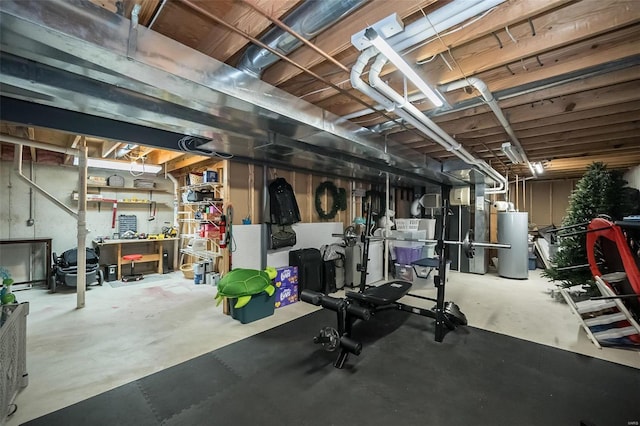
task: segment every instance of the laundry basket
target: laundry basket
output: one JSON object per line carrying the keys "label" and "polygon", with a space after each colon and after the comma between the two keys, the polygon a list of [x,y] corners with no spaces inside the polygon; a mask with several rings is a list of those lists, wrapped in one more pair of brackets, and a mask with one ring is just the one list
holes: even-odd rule
{"label": "laundry basket", "polygon": [[186,279],[194,279],[194,271],[193,264],[185,264],[180,266],[180,269]]}

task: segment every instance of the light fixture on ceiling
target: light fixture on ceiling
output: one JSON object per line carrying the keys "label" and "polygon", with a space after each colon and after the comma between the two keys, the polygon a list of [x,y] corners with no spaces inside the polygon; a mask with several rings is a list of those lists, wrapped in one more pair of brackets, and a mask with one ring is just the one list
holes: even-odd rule
{"label": "light fixture on ceiling", "polygon": [[385,39],[380,36],[374,28],[367,28],[365,31],[365,37],[399,70],[437,107],[441,107],[443,105],[443,101],[434,90],[427,85],[423,79],[419,77],[409,64],[387,43]]}
{"label": "light fixture on ceiling", "polygon": [[524,162],[522,154],[517,147],[513,146],[508,142],[502,143],[502,150],[509,159],[513,164],[519,164]]}
{"label": "light fixture on ceiling", "polygon": [[535,162],[533,163],[532,164],[534,169],[537,174],[543,174],[545,169],[544,170],[544,166],[542,162]]}
{"label": "light fixture on ceiling", "polygon": [[[87,166],[90,167],[111,170],[121,170],[140,173],[145,173],[156,174],[162,170],[162,166],[153,164],[139,163],[135,162],[135,163],[123,161],[95,158],[87,158]],[[79,163],[78,157],[74,157],[73,165],[78,165]]]}

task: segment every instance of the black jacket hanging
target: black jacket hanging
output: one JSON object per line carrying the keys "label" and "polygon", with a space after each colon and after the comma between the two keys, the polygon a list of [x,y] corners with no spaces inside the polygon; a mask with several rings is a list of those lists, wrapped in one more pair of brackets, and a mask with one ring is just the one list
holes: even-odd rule
{"label": "black jacket hanging", "polygon": [[277,178],[269,184],[270,206],[270,223],[281,225],[290,225],[301,221],[300,213],[292,186],[283,178]]}

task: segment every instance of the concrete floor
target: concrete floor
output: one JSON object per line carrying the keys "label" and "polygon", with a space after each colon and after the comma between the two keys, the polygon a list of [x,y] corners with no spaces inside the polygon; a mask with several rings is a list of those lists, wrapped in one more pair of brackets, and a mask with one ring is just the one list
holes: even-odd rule
{"label": "concrete floor", "polygon": [[[27,320],[27,363],[30,384],[17,397],[18,410],[8,421],[7,426],[13,426],[77,402],[307,314],[319,308],[302,302],[278,309],[273,316],[244,325],[223,314],[214,301],[215,287],[194,284],[178,272],[165,275],[152,275],[138,284],[113,289],[108,283],[101,287],[91,287],[86,296],[86,308],[76,309],[76,294],[71,288],[52,295],[42,288],[18,292],[19,302],[30,301],[30,313]],[[640,351],[607,348],[598,349],[590,342],[566,304],[555,301],[548,292],[553,286],[536,271],[531,271],[529,280],[507,280],[490,273],[484,276],[451,272],[445,299],[455,301],[466,315],[472,326],[611,361],[640,369]],[[435,296],[435,289],[422,286],[416,292]],[[315,349],[309,335],[309,351]]]}

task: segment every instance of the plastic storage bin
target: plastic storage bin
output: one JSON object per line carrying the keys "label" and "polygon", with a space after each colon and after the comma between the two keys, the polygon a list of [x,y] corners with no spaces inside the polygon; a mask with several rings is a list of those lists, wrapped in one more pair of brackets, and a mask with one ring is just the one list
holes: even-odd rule
{"label": "plastic storage bin", "polygon": [[418,230],[420,222],[420,219],[408,219],[398,218],[394,220],[396,224],[396,229],[399,231],[407,231]]}
{"label": "plastic storage bin", "polygon": [[395,252],[396,256],[396,262],[399,264],[410,264],[417,260],[422,258],[423,251],[423,247],[394,247]]}
{"label": "plastic storage bin", "polygon": [[252,297],[249,303],[241,308],[236,308],[233,306],[237,303],[237,298],[229,298],[230,308],[230,313],[232,317],[244,324],[248,323],[273,315],[275,308],[275,293],[270,297],[266,292],[262,292]]}
{"label": "plastic storage bin", "polygon": [[413,269],[411,265],[405,265],[396,263],[395,266],[395,278],[401,280],[413,282]]}

